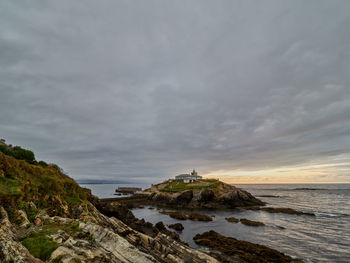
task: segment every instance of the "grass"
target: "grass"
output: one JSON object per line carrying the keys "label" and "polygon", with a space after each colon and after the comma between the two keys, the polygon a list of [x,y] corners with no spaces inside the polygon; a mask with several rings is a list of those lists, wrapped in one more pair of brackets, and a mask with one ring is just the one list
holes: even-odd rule
{"label": "grass", "polygon": [[[44,208],[48,208],[48,211],[57,211],[57,205],[60,205],[58,200],[74,206],[87,200],[90,193],[87,189],[81,188],[73,179],[66,175],[61,170],[51,166],[45,166],[30,164],[23,160],[18,160],[8,155],[6,155],[0,152],[0,203],[7,210],[20,207],[22,203],[33,201],[38,209]],[[30,222],[36,215],[36,211],[31,211],[27,209],[23,209],[29,214]]]}
{"label": "grass", "polygon": [[44,261],[48,260],[50,257],[53,251],[59,247],[59,244],[48,237],[43,233],[33,233],[27,237],[20,242],[25,246],[34,257],[39,258]]}
{"label": "grass", "polygon": [[63,230],[64,231],[71,236],[75,237],[77,233],[81,231],[81,229],[79,226],[79,222],[73,222],[69,224],[57,224],[56,222],[52,222],[45,225],[41,228],[40,233],[42,233],[46,235],[50,235],[55,233],[59,230]]}
{"label": "grass", "polygon": [[[52,252],[57,248],[58,248],[59,244],[49,237],[49,236],[61,230],[65,231],[65,232],[74,238],[81,229],[78,222],[75,222],[67,224],[59,224],[55,222],[51,222],[43,226],[42,227],[39,232],[33,233],[28,236],[29,237],[24,238],[21,242],[29,251],[33,256],[45,261],[48,260]],[[61,262],[59,257],[53,261],[51,262]],[[93,238],[92,237],[87,238]]]}
{"label": "grass", "polygon": [[212,189],[217,187],[220,183],[220,181],[213,179],[201,179],[203,180],[196,181],[192,183],[185,183],[182,181],[174,181],[167,184],[161,191],[168,192],[177,192],[194,189]]}

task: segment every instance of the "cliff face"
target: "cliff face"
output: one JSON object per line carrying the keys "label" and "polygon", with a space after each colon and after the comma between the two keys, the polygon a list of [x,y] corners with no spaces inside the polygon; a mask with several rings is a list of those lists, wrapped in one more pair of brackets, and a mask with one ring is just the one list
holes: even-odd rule
{"label": "cliff face", "polygon": [[[205,253],[192,249],[185,244],[175,240],[177,235],[174,235],[161,224],[153,225],[134,218],[131,212],[123,206],[116,210],[121,218],[127,218],[134,223],[136,228],[132,228],[113,216],[109,217],[100,213],[93,204],[98,204],[98,199],[91,195],[90,191],[81,187],[59,169],[49,165],[44,167],[37,164],[31,164],[23,160],[19,160],[0,152],[0,262],[60,262],[64,263],[73,262],[194,262],[219,262]],[[135,230],[138,226],[143,233]]]}
{"label": "cliff face", "polygon": [[246,191],[222,182],[218,181],[213,188],[197,189],[192,189],[174,192],[170,191],[165,191],[161,188],[154,187],[145,191],[149,194],[148,199],[157,204],[188,208],[230,208],[248,206],[264,205],[264,203]]}

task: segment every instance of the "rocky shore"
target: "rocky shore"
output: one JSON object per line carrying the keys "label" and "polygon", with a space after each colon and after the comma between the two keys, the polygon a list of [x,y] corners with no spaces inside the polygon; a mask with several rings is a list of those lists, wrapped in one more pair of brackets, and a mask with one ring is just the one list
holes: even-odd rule
{"label": "rocky shore", "polygon": [[249,262],[266,263],[300,263],[304,262],[298,259],[294,259],[276,250],[269,248],[265,246],[245,241],[235,239],[235,238],[223,236],[214,231],[210,231],[201,234],[197,234],[193,239],[199,245],[204,246],[210,248],[209,254],[216,258],[221,262],[230,263],[245,263]]}
{"label": "rocky shore", "polygon": [[[274,254],[276,258],[287,260],[288,257],[274,250],[261,246],[221,236],[216,233],[198,235],[194,238],[195,242],[214,249],[209,251],[194,249],[181,241],[177,232],[171,231],[161,222],[153,224],[135,217],[128,207],[133,206],[133,202],[127,203],[120,202],[113,200],[101,200],[91,194],[90,190],[82,188],[71,178],[64,174],[57,165],[40,164],[40,162],[29,163],[25,160],[19,160],[0,152],[0,262],[30,262],[70,263],[77,262],[106,262],[117,263],[146,262],[182,263],[250,262],[278,262],[270,260]],[[194,189],[177,192],[165,192],[160,189],[149,190],[138,197],[139,203],[146,202],[191,208],[225,208],[255,206],[265,204],[248,193],[238,188],[216,181],[214,189]],[[179,220],[211,221],[213,217],[206,215],[180,211],[164,211],[161,212]],[[176,223],[168,227],[178,231],[184,230],[182,224]],[[242,253],[242,248],[237,248],[237,244],[248,246]],[[227,243],[224,248],[219,246],[223,241]],[[282,262],[296,262],[298,261],[278,261]],[[260,251],[258,255],[255,250]]]}
{"label": "rocky shore", "polygon": [[[64,174],[57,166],[32,164],[24,160],[19,160],[0,152],[0,262],[13,263],[49,262],[60,263],[85,262],[137,263],[150,262],[200,262],[215,263],[219,261],[202,251],[194,249],[179,240],[178,234],[167,229],[161,221],[155,225],[136,218],[125,205],[119,203],[101,204],[98,198],[93,196],[89,190],[80,187],[75,181]],[[101,209],[105,206],[110,209]]]}
{"label": "rocky shore", "polygon": [[164,186],[165,184],[154,185],[150,188],[145,190],[130,198],[122,198],[118,201],[128,205],[128,207],[136,207],[140,205],[145,205],[162,206],[175,208],[198,209],[230,209],[238,207],[260,206],[266,204],[255,197],[248,192],[244,190],[217,180],[216,180],[212,188],[192,188],[181,190],[171,191]]}

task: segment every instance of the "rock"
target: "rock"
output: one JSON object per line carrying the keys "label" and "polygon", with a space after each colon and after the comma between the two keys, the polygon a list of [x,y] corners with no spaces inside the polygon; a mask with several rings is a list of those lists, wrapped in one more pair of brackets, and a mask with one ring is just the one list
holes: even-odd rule
{"label": "rock", "polygon": [[31,200],[28,204],[29,209],[33,210],[37,210],[37,208],[35,204],[34,204]]}
{"label": "rock", "polygon": [[230,218],[225,218],[226,221],[234,223],[238,223],[240,220],[234,217],[228,217]]}
{"label": "rock", "polygon": [[34,224],[37,226],[43,225],[42,224],[42,222],[40,218],[38,217],[37,216],[34,220]]}
{"label": "rock", "polygon": [[265,224],[261,222],[249,220],[245,218],[241,218],[240,221],[243,224],[250,226],[265,226]]}
{"label": "rock", "polygon": [[199,192],[199,202],[206,202],[213,201],[213,200],[215,196],[214,191],[210,189],[205,189]]}
{"label": "rock", "polygon": [[310,213],[298,211],[290,208],[278,208],[268,207],[264,207],[260,209],[262,210],[271,213],[283,213],[290,214],[301,215],[316,216],[312,213]]}
{"label": "rock", "polygon": [[178,234],[172,231],[169,231],[165,226],[163,223],[164,222],[159,222],[155,224],[155,229],[156,227],[159,231],[160,232],[170,237],[175,240],[180,241],[180,238]]}
{"label": "rock", "polygon": [[25,227],[30,224],[30,222],[27,217],[27,214],[22,210],[17,210],[16,215],[17,213],[15,221],[21,226],[19,227]]}
{"label": "rock", "polygon": [[172,224],[168,225],[168,227],[174,229],[178,231],[182,231],[184,228],[182,224],[180,223],[174,223],[176,224]]}
{"label": "rock", "polygon": [[[276,250],[269,248],[265,246],[245,241],[235,239],[235,238],[223,236],[214,231],[210,231],[200,234],[198,234],[193,238],[196,244],[214,249],[215,250],[211,252],[215,252],[217,253],[210,253],[210,254],[223,262],[248,262],[271,263],[300,263],[304,262],[298,259],[294,259]],[[215,251],[219,251],[230,257],[221,257],[219,252]]]}
{"label": "rock", "polygon": [[38,263],[42,262],[41,260],[34,258],[24,246],[19,242],[17,240],[15,233],[13,232],[15,229],[11,224],[8,217],[6,210],[2,207],[0,207],[0,261],[3,262],[34,263]]}
{"label": "rock", "polygon": [[[214,209],[229,208],[251,206],[264,205],[265,203],[256,198],[246,191],[219,181],[217,187],[212,189],[194,189],[175,192],[169,192],[162,190],[162,188],[153,187],[143,192],[148,193],[148,198],[143,200],[144,204],[155,205],[163,205],[184,208],[207,208]],[[142,200],[137,199],[138,203]]]}
{"label": "rock", "polygon": [[299,211],[289,208],[283,208],[265,207],[258,207],[254,206],[252,207],[245,207],[244,209],[248,210],[252,210],[257,211],[255,210],[260,210],[271,213],[283,213],[287,214],[300,215],[315,216],[315,214],[311,213],[303,212]]}
{"label": "rock", "polygon": [[189,191],[184,191],[179,194],[175,199],[175,203],[186,203],[186,204],[190,202],[192,200],[193,196],[193,191],[191,190],[187,190]]}
{"label": "rock", "polygon": [[132,230],[126,225],[120,221],[113,218],[110,219],[113,223],[113,229],[118,233],[122,235],[132,244],[133,244],[142,251],[146,251],[155,258],[156,258],[157,262],[168,262],[166,263],[186,262],[217,263],[218,261],[212,257],[198,250],[193,249],[186,245],[173,240],[172,238],[161,233],[160,233],[154,238]]}
{"label": "rock", "polygon": [[181,211],[162,211],[159,213],[168,215],[171,217],[180,220],[187,220],[187,219],[195,221],[212,221],[212,217],[207,215],[202,214],[185,212]]}

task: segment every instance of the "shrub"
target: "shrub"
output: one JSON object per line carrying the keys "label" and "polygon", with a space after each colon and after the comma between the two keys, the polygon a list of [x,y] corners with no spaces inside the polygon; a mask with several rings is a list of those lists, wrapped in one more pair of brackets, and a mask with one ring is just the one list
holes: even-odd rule
{"label": "shrub", "polygon": [[38,164],[41,166],[46,167],[49,165],[44,161],[39,161]]}
{"label": "shrub", "polygon": [[33,152],[29,150],[24,149],[18,146],[12,147],[4,145],[0,145],[0,151],[7,155],[9,155],[19,160],[24,160],[32,164],[36,163],[35,157]]}

